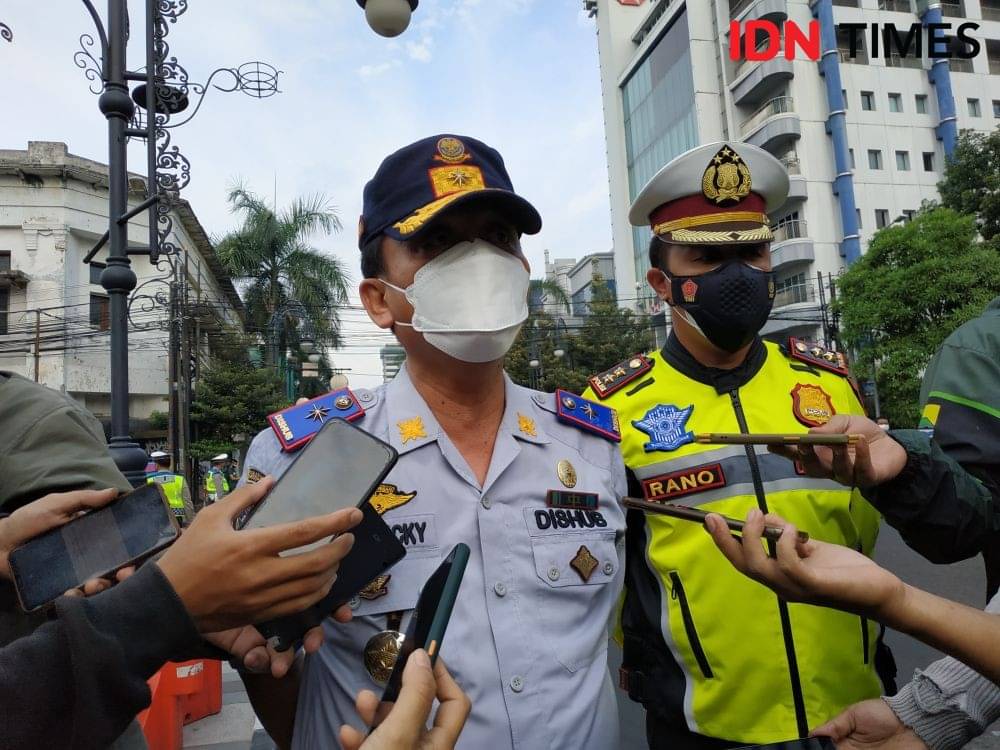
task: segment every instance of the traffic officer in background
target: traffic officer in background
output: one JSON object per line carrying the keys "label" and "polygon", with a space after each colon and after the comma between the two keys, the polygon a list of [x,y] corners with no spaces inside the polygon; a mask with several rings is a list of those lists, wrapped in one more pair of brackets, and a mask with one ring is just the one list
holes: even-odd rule
{"label": "traffic officer in background", "polygon": [[[364,414],[356,424],[397,449],[399,461],[371,500],[408,550],[405,558],[366,588],[352,604],[354,620],[346,625],[327,622],[325,645],[305,659],[293,736],[293,748],[337,747],[337,729],[344,722],[360,726],[352,698],[362,688],[377,690],[388,676],[395,634],[404,631],[423,584],[456,542],[467,542],[472,552],[449,625],[444,659],[472,702],[472,713],[457,746],[476,749],[614,748],[618,741],[617,705],[607,666],[607,625],[623,581],[625,515],[619,503],[626,487],[613,412],[570,394],[543,394],[515,385],[504,373],[503,360],[527,316],[528,267],[519,236],[539,232],[542,219],[527,201],[515,194],[499,152],[472,138],[442,135],[414,142],[386,158],[365,189],[359,239],[362,256],[361,300],[376,326],[394,331],[407,356],[395,380],[373,391],[359,390],[355,397]],[[244,480],[285,471],[294,458],[269,429],[255,438],[244,462]],[[267,727],[287,703],[272,691],[255,707]],[[345,389],[334,403],[349,409],[352,395]],[[293,679],[273,688],[294,695]]]}
{"label": "traffic officer in background", "polygon": [[162,488],[174,515],[182,526],[188,526],[194,518],[194,509],[190,494],[189,489],[183,476],[173,471],[171,466],[172,462],[171,454],[158,450],[150,453],[150,458],[154,461],[158,468],[155,472],[147,475],[147,484],[158,484]]}
{"label": "traffic officer in background", "polygon": [[213,503],[220,500],[228,494],[230,489],[228,480],[225,474],[225,468],[228,461],[228,455],[224,453],[216,456],[211,459],[211,466],[206,476],[205,485],[208,501]]}
{"label": "traffic officer in background", "polygon": [[[754,507],[780,514],[817,538],[871,553],[880,517],[855,489],[801,474],[792,461],[755,446],[701,444],[694,433],[800,433],[839,414],[863,414],[840,355],[792,338],[787,348],[762,341],[759,334],[771,310],[776,289],[770,254],[772,235],[767,215],[785,203],[789,177],[780,162],[766,151],[744,144],[713,143],[690,150],[670,162],[646,185],[631,207],[630,223],[653,228],[647,279],[659,298],[670,305],[673,329],[662,351],[634,357],[592,378],[586,394],[618,410],[623,436],[621,447],[629,474],[630,492],[656,503],[681,503],[741,519]],[[628,511],[626,592],[621,620],[625,638],[621,687],[647,708],[647,735],[652,748],[719,748],[800,738],[854,701],[879,695],[882,689],[874,666],[879,633],[877,624],[841,612],[788,603],[733,569],[698,523]]]}

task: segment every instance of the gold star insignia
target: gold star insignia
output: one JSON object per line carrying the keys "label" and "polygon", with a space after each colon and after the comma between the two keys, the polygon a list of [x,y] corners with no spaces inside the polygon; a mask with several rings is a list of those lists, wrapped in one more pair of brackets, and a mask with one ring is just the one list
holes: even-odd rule
{"label": "gold star insignia", "polygon": [[418,416],[413,418],[399,421],[397,424],[402,443],[405,444],[411,440],[415,440],[427,437],[421,417]]}
{"label": "gold star insignia", "polygon": [[518,422],[520,431],[526,435],[534,437],[536,436],[536,428],[534,420],[522,414],[518,413]]}
{"label": "gold star insignia", "polygon": [[716,155],[713,160],[716,164],[721,164],[722,162],[722,157],[718,155]]}
{"label": "gold star insignia", "polygon": [[325,406],[316,405],[308,412],[307,418],[318,422],[322,424],[329,415],[329,408]]}

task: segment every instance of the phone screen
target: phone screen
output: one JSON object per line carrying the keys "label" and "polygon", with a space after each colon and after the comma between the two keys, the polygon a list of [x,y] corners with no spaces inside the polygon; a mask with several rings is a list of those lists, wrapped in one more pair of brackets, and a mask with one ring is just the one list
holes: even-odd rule
{"label": "phone screen", "polygon": [[[342,420],[336,419],[327,423],[300,452],[266,497],[253,509],[241,528],[264,528],[358,506],[367,500],[394,460],[392,449],[374,437]],[[297,554],[330,540],[325,539],[308,546],[286,551],[282,554]]]}
{"label": "phone screen", "polygon": [[103,576],[171,543],[178,535],[177,526],[157,486],[148,485],[139,488],[104,507],[81,516],[60,527],[30,540],[10,554],[10,563],[22,606],[29,611],[43,605],[92,578]]}

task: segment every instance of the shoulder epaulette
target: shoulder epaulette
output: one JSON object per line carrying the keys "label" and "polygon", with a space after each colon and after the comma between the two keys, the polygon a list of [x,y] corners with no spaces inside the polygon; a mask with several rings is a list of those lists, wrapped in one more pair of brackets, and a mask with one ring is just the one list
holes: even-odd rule
{"label": "shoulder epaulette", "polygon": [[350,389],[344,388],[320,396],[269,415],[267,419],[285,452],[293,451],[308,443],[327,421],[333,418],[340,418],[351,423],[363,417],[365,412],[358,399]]}
{"label": "shoulder epaulette", "polygon": [[614,442],[621,442],[621,435],[618,417],[616,410],[610,407],[583,398],[566,390],[557,389],[555,393],[556,409],[556,417],[561,422],[572,425],[584,431],[598,435]]}
{"label": "shoulder epaulette", "polygon": [[836,373],[846,377],[850,375],[846,356],[841,352],[833,351],[822,347],[817,344],[800,340],[794,337],[789,337],[787,352],[790,357],[810,365]]}
{"label": "shoulder epaulette", "polygon": [[619,363],[610,369],[589,378],[588,382],[596,395],[603,400],[652,369],[654,363],[652,359],[644,355],[637,355]]}

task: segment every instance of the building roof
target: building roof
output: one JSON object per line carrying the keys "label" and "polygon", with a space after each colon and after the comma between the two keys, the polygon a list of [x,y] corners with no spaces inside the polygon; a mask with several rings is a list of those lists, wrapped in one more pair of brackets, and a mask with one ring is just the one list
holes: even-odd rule
{"label": "building roof", "polygon": [[[63,179],[72,179],[99,189],[107,190],[109,186],[108,168],[105,164],[69,153],[66,144],[61,142],[29,141],[27,150],[0,149],[0,174],[13,175],[30,184],[35,180],[46,177],[57,177]],[[239,316],[245,320],[245,308],[230,276],[217,257],[210,238],[200,223],[188,201],[181,199],[175,204],[173,211],[205,260],[227,300]],[[146,178],[142,175],[129,172],[129,197],[141,200],[146,198]]]}

